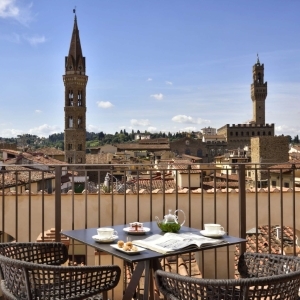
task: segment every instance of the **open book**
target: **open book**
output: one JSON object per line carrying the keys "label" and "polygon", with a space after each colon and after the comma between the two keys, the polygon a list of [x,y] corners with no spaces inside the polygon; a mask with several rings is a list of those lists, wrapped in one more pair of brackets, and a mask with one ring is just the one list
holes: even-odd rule
{"label": "open book", "polygon": [[219,244],[228,243],[224,240],[220,239],[214,239],[206,237],[191,233],[165,233],[164,235],[156,234],[142,240],[136,240],[132,241],[133,244],[164,254],[184,249],[199,249],[202,247]]}

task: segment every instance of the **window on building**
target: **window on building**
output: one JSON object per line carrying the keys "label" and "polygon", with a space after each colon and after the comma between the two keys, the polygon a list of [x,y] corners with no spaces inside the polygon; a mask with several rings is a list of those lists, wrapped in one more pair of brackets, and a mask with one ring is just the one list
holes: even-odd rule
{"label": "window on building", "polygon": [[78,144],[78,151],[82,151],[82,144]]}
{"label": "window on building", "polygon": [[265,132],[263,130],[263,136],[265,136]]}
{"label": "window on building", "polygon": [[271,136],[271,132],[269,130],[268,135]]}
{"label": "window on building", "polygon": [[71,115],[68,120],[69,122],[68,121],[68,126],[69,128],[73,128],[73,118]]}
{"label": "window on building", "polygon": [[68,95],[69,102],[69,106],[73,106],[73,90],[69,90]]}
{"label": "window on building", "polygon": [[72,157],[69,157],[68,159],[68,163],[73,163],[73,161]]}
{"label": "window on building", "polygon": [[246,135],[249,136],[249,132],[246,132]]}
{"label": "window on building", "polygon": [[255,134],[254,130],[252,133],[252,136],[256,135]]}
{"label": "window on building", "polygon": [[244,136],[244,132],[241,132],[241,136]]}
{"label": "window on building", "polygon": [[272,187],[276,187],[276,181],[272,181],[271,183]]}
{"label": "window on building", "polygon": [[78,91],[78,106],[82,106],[82,91]]}
{"label": "window on building", "polygon": [[285,188],[289,188],[289,183],[288,182],[284,182],[284,186]]}
{"label": "window on building", "polygon": [[72,150],[72,144],[68,144],[68,150]]}
{"label": "window on building", "polygon": [[257,135],[260,136],[260,132],[258,130]]}
{"label": "window on building", "polygon": [[238,136],[238,132],[236,132],[236,136]]}
{"label": "window on building", "polygon": [[230,136],[233,136],[233,132],[230,132]]}
{"label": "window on building", "polygon": [[82,163],[82,158],[78,158],[78,163]]}
{"label": "window on building", "polygon": [[82,128],[82,117],[80,117],[82,116],[78,117],[78,128]]}

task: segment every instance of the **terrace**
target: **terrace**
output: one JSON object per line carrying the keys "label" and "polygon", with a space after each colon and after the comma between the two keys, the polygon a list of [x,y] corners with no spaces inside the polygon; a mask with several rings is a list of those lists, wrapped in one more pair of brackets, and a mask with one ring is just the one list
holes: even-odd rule
{"label": "terrace", "polygon": [[[299,255],[298,237],[300,226],[300,219],[297,213],[300,207],[299,169],[297,164],[283,164],[275,167],[239,164],[233,165],[237,173],[237,188],[231,188],[229,169],[223,169],[222,182],[217,174],[222,173],[215,165],[191,164],[171,169],[166,164],[162,167],[149,165],[61,165],[48,165],[47,169],[38,169],[31,165],[14,166],[2,165],[0,173],[0,206],[1,242],[14,240],[19,242],[59,240],[69,245],[70,264],[96,265],[101,264],[118,264],[123,272],[120,283],[109,295],[110,299],[121,299],[125,287],[130,279],[130,273],[122,260],[96,251],[73,240],[66,239],[60,235],[60,230],[68,230],[118,225],[136,221],[142,222],[155,221],[155,217],[163,218],[170,208],[183,210],[187,217],[185,226],[202,229],[205,223],[220,223],[230,235],[246,238],[248,243],[235,246],[228,246],[212,250],[208,250],[162,262],[165,269],[178,273],[185,273],[190,276],[210,278],[234,278],[236,274],[236,259],[238,254],[247,251]],[[269,180],[266,188],[255,188],[261,179],[261,174]],[[249,168],[254,175],[254,182],[247,176]],[[142,280],[136,297],[143,294]],[[276,175],[277,181],[276,187],[272,178]],[[71,181],[66,184],[66,177]],[[209,179],[210,185],[205,184]]]}

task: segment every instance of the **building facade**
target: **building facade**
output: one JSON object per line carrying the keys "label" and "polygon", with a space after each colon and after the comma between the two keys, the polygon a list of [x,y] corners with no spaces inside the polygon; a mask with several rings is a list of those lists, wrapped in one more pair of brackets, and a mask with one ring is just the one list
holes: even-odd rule
{"label": "building facade", "polygon": [[86,69],[85,58],[82,53],[76,14],[75,13],[74,24],[68,56],[65,59],[65,73],[63,77],[65,89],[64,124],[64,138],[65,162],[72,164],[84,164],[86,161],[86,87],[88,79],[86,75]]}

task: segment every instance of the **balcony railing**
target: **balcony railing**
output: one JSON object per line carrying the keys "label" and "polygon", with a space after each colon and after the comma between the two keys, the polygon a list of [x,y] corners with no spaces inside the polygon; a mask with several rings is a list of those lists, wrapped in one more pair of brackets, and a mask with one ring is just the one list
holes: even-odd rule
{"label": "balcony railing", "polygon": [[[230,235],[247,238],[248,242],[240,245],[199,252],[195,257],[202,277],[213,278],[231,278],[235,276],[235,262],[238,254],[245,251],[283,253],[289,255],[299,255],[298,239],[300,226],[300,219],[298,213],[300,207],[299,168],[294,164],[286,164],[271,168],[267,165],[235,164],[224,169],[211,165],[198,164],[174,166],[168,164],[156,166],[150,164],[127,165],[57,165],[53,166],[25,165],[20,166],[2,165],[0,172],[0,207],[1,241],[45,241],[50,240],[61,241],[60,231],[124,224],[135,221],[143,222],[154,221],[156,216],[162,218],[171,209],[182,209],[187,217],[186,226],[202,229],[205,223],[220,223]],[[123,267],[123,263],[118,258],[102,255],[89,247],[84,246],[74,241],[62,240],[69,244],[70,261],[79,264],[107,264],[116,263]],[[123,268],[125,279],[114,292],[115,297],[121,295],[128,277]],[[187,273],[193,276],[192,257],[186,263]],[[182,267],[177,259],[174,272],[179,272]]]}

